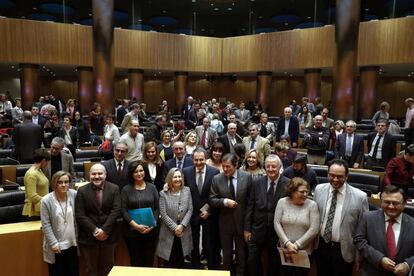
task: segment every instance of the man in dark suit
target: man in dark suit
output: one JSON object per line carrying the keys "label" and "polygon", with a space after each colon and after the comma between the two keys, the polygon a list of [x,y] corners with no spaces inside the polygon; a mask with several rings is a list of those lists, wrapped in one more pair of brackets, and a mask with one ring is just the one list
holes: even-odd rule
{"label": "man in dark suit", "polygon": [[[275,155],[269,155],[266,159],[265,163],[266,175],[254,179],[246,212],[244,228],[244,236],[247,243],[248,241],[248,264],[250,275],[277,275],[280,264],[277,248],[278,244],[278,239],[274,227],[274,214],[277,203],[284,194],[285,187],[289,181],[289,179],[279,174],[281,165],[279,157]],[[266,252],[269,261],[266,273],[263,272],[262,267],[261,258],[264,251]]]}
{"label": "man in dark suit", "polygon": [[120,215],[121,203],[119,189],[117,185],[106,181],[106,172],[103,164],[96,164],[91,167],[90,174],[90,180],[91,182],[79,188],[76,199],[76,204],[75,211],[78,228],[78,241],[81,254],[84,259],[84,263],[86,267],[86,275],[108,275],[114,264],[115,248],[117,239],[116,230],[117,220]]}
{"label": "man in dark suit", "polygon": [[32,116],[32,123],[40,125],[43,129],[43,125],[44,125],[46,121],[44,117],[39,114],[39,107],[35,106],[32,106],[31,112]]}
{"label": "man in dark suit", "polygon": [[24,111],[23,116],[23,123],[16,126],[13,134],[12,139],[15,145],[15,156],[17,160],[21,163],[33,163],[33,155],[35,150],[41,147],[42,139],[42,131],[40,126],[36,124],[32,123],[32,115],[30,111]]}
{"label": "man in dark suit", "polygon": [[394,157],[396,156],[396,140],[392,135],[387,132],[388,128],[388,121],[384,119],[380,119],[377,121],[376,128],[377,132],[368,134],[367,142],[368,148],[368,155],[366,164],[366,168],[379,167],[385,168],[386,164]]}
{"label": "man in dark suit", "polygon": [[128,170],[129,161],[125,159],[128,148],[125,143],[120,142],[115,145],[113,150],[114,158],[106,161],[102,163],[106,170],[107,175],[106,178],[107,181],[118,185],[120,193],[122,189],[128,182],[127,170]]}
{"label": "man in dark suit", "polygon": [[187,127],[191,129],[194,129],[198,124],[198,117],[197,115],[200,108],[200,103],[196,102],[195,101],[192,105],[191,109],[188,112],[187,118],[186,118],[185,122]]}
{"label": "man in dark suit", "polygon": [[222,143],[224,147],[224,153],[234,153],[234,145],[238,143],[242,143],[243,141],[241,137],[237,134],[237,125],[234,123],[229,123],[227,127],[227,133],[223,135],[218,138],[218,142]]}
{"label": "man in dark suit", "polygon": [[210,120],[208,117],[204,117],[202,121],[202,125],[198,126],[196,126],[195,130],[197,134],[198,140],[198,144],[207,150],[216,142],[217,138],[217,134],[216,130],[210,127]]}
{"label": "man in dark suit", "polygon": [[200,227],[202,227],[203,249],[205,252],[209,269],[218,269],[220,251],[218,243],[217,212],[216,208],[210,208],[209,202],[209,198],[212,179],[215,175],[219,174],[219,170],[213,167],[206,165],[206,151],[198,147],[193,153],[193,159],[194,165],[183,169],[185,184],[190,188],[193,202],[193,214],[191,220],[191,226],[193,241],[193,248],[191,258],[192,267],[196,269],[201,268],[199,242],[200,244]]}
{"label": "man in dark suit", "polygon": [[185,154],[184,143],[180,141],[178,141],[173,144],[173,152],[175,157],[171,159],[170,159],[164,163],[164,178],[168,173],[171,168],[178,168],[181,170],[185,169],[184,168],[192,166],[193,164],[191,157]]}
{"label": "man in dark suit", "polygon": [[166,117],[162,115],[158,115],[156,118],[156,123],[151,125],[147,130],[145,134],[145,141],[147,142],[154,141],[157,145],[162,143],[161,136],[161,134],[166,123]]}
{"label": "man in dark suit", "polygon": [[188,96],[187,99],[186,103],[183,105],[182,110],[183,116],[185,121],[186,120],[188,119],[189,113],[192,108],[194,101],[194,100],[192,96]]}
{"label": "man in dark suit", "polygon": [[[237,169],[237,157],[233,154],[226,154],[222,160],[223,173],[218,174],[214,177],[211,185],[210,200],[210,205],[215,208],[219,208],[219,232],[223,253],[223,268],[226,270],[232,270],[236,276],[244,276],[246,264],[246,244],[243,237],[243,232],[246,207],[249,201],[249,197],[252,184],[252,176],[248,173]],[[233,253],[233,242],[235,245],[236,261],[237,265],[235,270],[232,269]]]}
{"label": "man in dark suit", "polygon": [[117,126],[120,126],[125,116],[129,111],[128,109],[129,103],[130,102],[126,99],[124,99],[122,100],[122,104],[118,109],[117,107],[116,114],[116,118]]}
{"label": "man in dark suit", "polygon": [[350,120],[346,122],[346,132],[339,135],[336,140],[335,145],[334,151],[336,159],[342,159],[348,162],[348,167],[359,168],[363,161],[364,147],[363,141],[363,137],[355,133],[356,128],[356,124],[354,120]]}
{"label": "man in dark suit", "polygon": [[287,134],[290,138],[291,143],[292,147],[297,147],[298,145],[299,133],[300,132],[299,123],[297,118],[292,116],[292,109],[289,107],[285,107],[284,112],[284,119],[280,119],[278,122],[276,133],[276,141],[279,142],[281,138],[281,136],[287,136]]}
{"label": "man in dark suit", "polygon": [[354,239],[355,245],[362,255],[360,274],[362,276],[369,276],[374,275],[378,276],[397,275],[407,275],[414,263],[414,237],[412,234],[414,230],[414,219],[406,214],[402,213],[405,207],[406,197],[404,191],[397,187],[391,185],[385,187],[381,195],[381,210],[377,210],[364,213],[357,229]]}

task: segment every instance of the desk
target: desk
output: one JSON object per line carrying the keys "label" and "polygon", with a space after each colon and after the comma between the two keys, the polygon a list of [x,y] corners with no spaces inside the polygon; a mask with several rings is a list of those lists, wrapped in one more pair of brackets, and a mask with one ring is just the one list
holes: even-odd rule
{"label": "desk", "polygon": [[230,276],[230,272],[228,271],[202,270],[180,269],[153,268],[144,268],[130,267],[114,266],[108,276],[122,276],[137,275],[168,276],[178,276],[176,275],[185,276]]}

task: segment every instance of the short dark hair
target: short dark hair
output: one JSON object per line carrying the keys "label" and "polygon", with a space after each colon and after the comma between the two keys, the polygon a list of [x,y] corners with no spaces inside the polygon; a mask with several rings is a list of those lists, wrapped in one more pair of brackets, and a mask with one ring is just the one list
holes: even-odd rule
{"label": "short dark hair", "polygon": [[305,186],[309,191],[310,187],[310,186],[308,182],[302,178],[300,177],[295,177],[291,179],[285,189],[286,196],[292,197],[290,196],[296,191],[297,191],[300,186]]}
{"label": "short dark hair", "polygon": [[407,199],[406,192],[405,194],[404,190],[396,186],[392,185],[386,185],[383,189],[383,190],[380,195],[380,196],[382,200],[382,196],[385,192],[385,194],[389,194],[400,193],[402,195],[404,203],[404,205]]}
{"label": "short dark hair", "polygon": [[376,123],[376,125],[380,123],[385,123],[387,127],[389,125],[389,121],[386,119],[380,118],[382,119],[378,119]]}
{"label": "short dark hair", "polygon": [[238,161],[238,160],[235,154],[229,153],[227,154],[225,154],[222,159],[222,162],[226,161],[230,161],[234,167],[237,167]]}
{"label": "short dark hair", "polygon": [[145,175],[147,175],[148,171],[147,165],[141,160],[131,162],[128,166],[127,172],[127,176],[129,183],[129,184],[134,185],[134,180],[133,175],[137,167],[140,165],[143,167]]}
{"label": "short dark hair", "polygon": [[405,154],[410,155],[408,156],[413,156],[414,154],[414,144],[412,144],[408,145],[405,149]]}
{"label": "short dark hair", "polygon": [[47,150],[43,148],[39,148],[34,151],[33,159],[34,163],[39,163],[43,160],[45,160],[49,161],[51,159],[50,154]]}
{"label": "short dark hair", "polygon": [[206,159],[207,157],[207,153],[205,149],[200,146],[197,146],[193,152],[192,156],[194,159],[194,154],[197,153],[203,153]]}
{"label": "short dark hair", "polygon": [[329,171],[329,170],[332,165],[336,165],[341,166],[345,168],[345,172],[347,176],[349,172],[349,167],[347,162],[345,160],[339,159],[335,159],[331,161],[328,166],[328,173]]}

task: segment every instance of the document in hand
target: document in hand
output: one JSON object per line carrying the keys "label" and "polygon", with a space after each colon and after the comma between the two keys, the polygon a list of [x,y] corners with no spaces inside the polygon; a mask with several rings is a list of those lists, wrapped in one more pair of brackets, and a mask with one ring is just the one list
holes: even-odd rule
{"label": "document in hand", "polygon": [[156,226],[156,221],[155,219],[151,208],[137,208],[139,209],[134,209],[128,210],[128,212],[130,215],[132,220],[133,220],[138,224],[147,225],[145,226],[154,227]]}
{"label": "document in hand", "polygon": [[310,263],[308,255],[306,251],[304,250],[299,250],[298,253],[294,254],[295,253],[289,253],[286,249],[280,248],[278,247],[279,254],[281,259],[281,265],[300,267],[306,268],[310,268]]}

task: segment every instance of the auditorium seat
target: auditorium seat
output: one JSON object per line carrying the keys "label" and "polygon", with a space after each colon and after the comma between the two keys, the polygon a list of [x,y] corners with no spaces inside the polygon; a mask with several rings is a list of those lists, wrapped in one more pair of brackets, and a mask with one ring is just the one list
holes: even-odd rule
{"label": "auditorium seat", "polygon": [[84,178],[84,166],[83,162],[82,162],[76,161],[78,162],[74,162],[74,167],[75,175],[72,177],[77,178],[79,179]]}
{"label": "auditorium seat", "polygon": [[24,191],[4,191],[0,193],[0,224],[14,223],[26,221],[26,218],[22,216],[22,212],[24,203],[25,195]]}
{"label": "auditorium seat", "polygon": [[24,186],[24,176],[27,171],[31,166],[31,164],[23,164],[25,165],[20,165],[16,166],[16,184],[17,182],[20,186]]}
{"label": "auditorium seat", "polygon": [[11,157],[12,155],[12,149],[0,149],[0,158],[4,158]]}
{"label": "auditorium seat", "polygon": [[375,194],[379,193],[380,189],[381,182],[380,177],[379,175],[369,174],[350,172],[348,176],[348,183],[353,186],[365,192],[370,196],[371,194]]}
{"label": "auditorium seat", "polygon": [[85,149],[83,150],[77,150],[76,153],[76,160],[77,162],[92,161],[100,161],[101,159],[101,157],[100,157],[97,149]]}
{"label": "auditorium seat", "polygon": [[357,132],[361,132],[368,133],[374,131],[374,129],[375,129],[373,124],[372,123],[370,124],[357,124],[356,132],[357,130]]}

